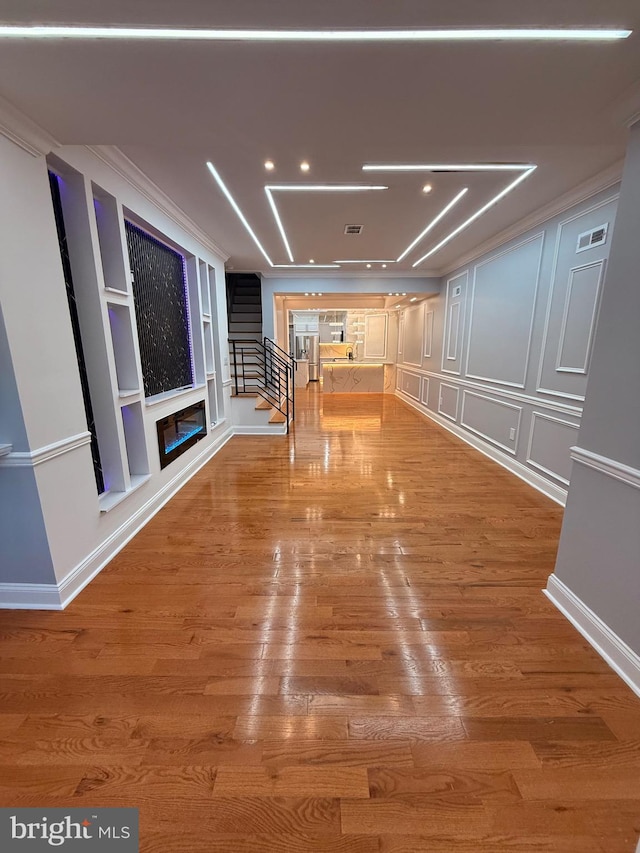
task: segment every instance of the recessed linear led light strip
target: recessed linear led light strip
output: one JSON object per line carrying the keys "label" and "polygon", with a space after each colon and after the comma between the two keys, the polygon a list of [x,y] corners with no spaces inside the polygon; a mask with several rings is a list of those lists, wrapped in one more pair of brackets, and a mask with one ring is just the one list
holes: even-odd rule
{"label": "recessed linear led light strip", "polygon": [[401,254],[397,259],[397,262],[401,262],[409,253],[439,222],[462,198],[469,189],[465,187],[448,203],[426,227]]}
{"label": "recessed linear led light strip", "polygon": [[365,259],[361,260],[355,259],[348,259],[346,260],[335,260],[334,263],[337,264],[358,264],[369,263],[373,264],[375,263],[384,264],[395,263],[396,261],[388,259]]}
{"label": "recessed linear led light strip", "polygon": [[260,251],[271,267],[275,267],[273,263],[253,230],[233,197],[220,176],[216,169],[211,162],[207,161],[206,165],[216,181],[219,187],[229,202],[231,206],[249,234]]}
{"label": "recessed linear led light strip", "polygon": [[413,269],[418,266],[429,257],[433,255],[452,240],[456,236],[464,230],[522,182],[530,176],[535,170],[537,166],[533,165],[528,167],[520,175],[498,194],[455,229],[435,246],[412,265]]}
{"label": "recessed linear led light strip", "polygon": [[517,28],[485,29],[480,28],[452,29],[395,29],[387,30],[365,29],[288,30],[122,27],[35,25],[9,25],[0,27],[0,38],[49,39],[86,39],[186,40],[276,42],[394,42],[535,40],[584,41],[617,40],[628,38],[633,31],[625,29],[593,29],[587,28],[565,29]]}
{"label": "recessed linear led light strip", "polygon": [[[265,186],[265,191],[275,220],[288,256],[293,265],[294,260],[285,229],[273,196],[273,192],[358,192],[387,190],[388,186],[380,185],[346,184],[289,184],[269,185]],[[336,263],[329,265],[313,264],[295,265],[299,268],[313,267],[318,268],[335,268]]]}
{"label": "recessed linear led light strip", "polygon": [[415,268],[454,238],[534,172],[537,166],[533,164],[491,163],[459,164],[436,164],[366,164],[362,165],[362,171],[384,171],[399,172],[420,171],[443,172],[452,171],[456,172],[491,171],[519,171],[521,174],[505,188],[448,235],[411,266]]}

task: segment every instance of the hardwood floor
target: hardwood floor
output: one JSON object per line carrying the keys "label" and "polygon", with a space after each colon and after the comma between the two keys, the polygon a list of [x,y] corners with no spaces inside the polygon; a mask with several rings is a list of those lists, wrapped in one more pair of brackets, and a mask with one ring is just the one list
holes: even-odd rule
{"label": "hardwood floor", "polygon": [[1,611],[0,806],[139,806],[142,851],[170,853],[524,853],[633,853],[640,829],[640,702],[540,592],[553,568],[562,512],[557,506],[390,395],[320,395],[316,390],[298,394],[296,427],[289,437],[236,437],[181,491],[63,613]]}

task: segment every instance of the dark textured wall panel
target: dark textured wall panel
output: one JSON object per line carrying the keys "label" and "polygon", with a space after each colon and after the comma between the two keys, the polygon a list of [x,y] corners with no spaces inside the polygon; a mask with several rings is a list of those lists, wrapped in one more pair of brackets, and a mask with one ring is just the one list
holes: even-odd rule
{"label": "dark textured wall panel", "polygon": [[125,222],[128,250],[132,274],[138,336],[144,383],[145,396],[149,397],[157,394],[191,385],[193,380],[190,343],[190,337],[185,280],[184,258],[177,252],[164,245],[131,223]]}

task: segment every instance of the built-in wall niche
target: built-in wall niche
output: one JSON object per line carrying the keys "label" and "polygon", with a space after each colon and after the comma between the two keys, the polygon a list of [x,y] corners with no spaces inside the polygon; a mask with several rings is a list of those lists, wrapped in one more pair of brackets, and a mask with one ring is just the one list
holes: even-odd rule
{"label": "built-in wall niche", "polygon": [[131,477],[144,476],[149,474],[149,466],[144,425],[144,419],[141,402],[135,402],[130,404],[121,406],[121,410],[129,472]]}
{"label": "built-in wall niche", "polygon": [[93,204],[97,230],[101,262],[105,288],[118,293],[129,294],[129,280],[125,266],[125,250],[122,212],[116,199],[110,194],[92,182]]}
{"label": "built-in wall niche", "polygon": [[108,302],[108,315],[117,377],[118,389],[121,396],[126,396],[136,393],[140,390],[140,385],[136,360],[133,325],[130,310],[127,305]]}
{"label": "built-in wall niche", "polygon": [[209,422],[212,427],[217,423],[218,419],[217,385],[215,377],[207,381],[207,399],[209,410]]}
{"label": "built-in wall niche", "polygon": [[207,435],[206,413],[205,402],[203,399],[156,422],[160,464],[162,470],[196,443]]}

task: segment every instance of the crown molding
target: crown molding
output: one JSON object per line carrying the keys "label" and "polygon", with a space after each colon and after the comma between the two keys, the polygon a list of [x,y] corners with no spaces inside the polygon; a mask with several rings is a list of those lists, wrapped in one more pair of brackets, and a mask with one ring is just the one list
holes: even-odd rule
{"label": "crown molding", "polygon": [[560,215],[578,204],[618,183],[622,177],[624,160],[619,160],[609,167],[587,180],[495,235],[466,254],[459,257],[454,264],[442,268],[438,274],[444,276],[461,268],[510,241],[539,226],[556,216]]}
{"label": "crown molding", "polygon": [[[261,270],[260,275],[266,279],[294,279],[298,280],[305,279],[311,281],[321,279],[329,281],[336,279],[379,280],[419,279],[440,278],[441,274],[436,271],[398,271],[374,272],[370,271],[348,272],[340,269],[336,270],[324,270],[320,269],[316,271],[307,269],[299,270],[273,269]],[[227,269],[233,273],[238,271]]]}
{"label": "crown molding", "polygon": [[43,156],[59,145],[58,141],[43,128],[5,99],[0,96],[0,133],[34,157]]}
{"label": "crown molding", "polygon": [[231,255],[215,243],[186,213],[116,146],[108,146],[94,145],[85,148],[121,177],[131,186],[177,224],[195,237],[206,248],[226,262]]}

